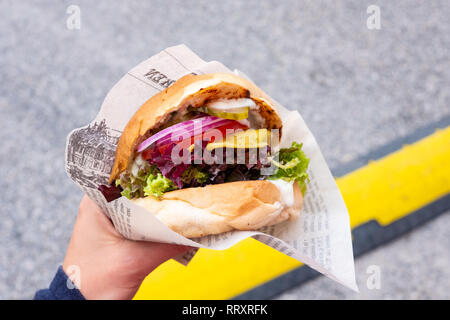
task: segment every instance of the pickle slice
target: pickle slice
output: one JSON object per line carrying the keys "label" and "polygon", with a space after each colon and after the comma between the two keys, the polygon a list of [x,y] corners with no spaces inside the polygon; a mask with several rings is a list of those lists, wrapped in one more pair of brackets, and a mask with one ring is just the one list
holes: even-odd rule
{"label": "pickle slice", "polygon": [[212,116],[215,116],[221,118],[233,120],[239,120],[248,119],[249,107],[244,107],[229,109],[219,110],[206,107],[201,107],[200,106],[199,111],[204,112]]}

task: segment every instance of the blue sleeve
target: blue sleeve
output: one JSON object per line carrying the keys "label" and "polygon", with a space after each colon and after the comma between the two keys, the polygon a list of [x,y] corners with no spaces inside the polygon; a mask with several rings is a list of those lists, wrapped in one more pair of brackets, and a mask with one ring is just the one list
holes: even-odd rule
{"label": "blue sleeve", "polygon": [[[35,293],[34,300],[85,300],[85,299],[79,290],[73,284],[60,266],[57,271],[57,272],[48,289],[44,289],[40,290]],[[72,283],[72,285],[68,285],[68,283]]]}

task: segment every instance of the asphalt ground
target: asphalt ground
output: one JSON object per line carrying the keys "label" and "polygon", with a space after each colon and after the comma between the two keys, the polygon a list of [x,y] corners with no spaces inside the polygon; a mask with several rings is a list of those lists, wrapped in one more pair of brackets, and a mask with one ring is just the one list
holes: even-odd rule
{"label": "asphalt ground", "polygon": [[[168,46],[184,43],[206,60],[219,60],[229,67],[243,70],[261,87],[286,107],[299,110],[314,134],[331,168],[340,167],[389,142],[450,115],[450,51],[450,3],[445,1],[197,1],[15,1],[1,0],[0,5],[0,140],[0,183],[3,188],[0,227],[0,299],[31,298],[36,290],[47,286],[63,259],[82,194],[66,175],[64,169],[65,139],[70,130],[86,124],[94,118],[108,90],[132,67]],[[319,278],[283,294],[280,298],[356,298],[449,298],[450,289],[449,272],[450,261],[449,240],[450,218],[447,213],[391,243],[363,256],[356,261],[357,279],[362,292],[358,295],[324,278]],[[366,268],[371,265],[381,266],[382,285],[380,290],[365,290]],[[368,5],[380,6],[381,30],[369,30],[366,25]],[[70,15],[65,12],[71,4],[80,7],[81,29],[68,29],[66,22]]]}

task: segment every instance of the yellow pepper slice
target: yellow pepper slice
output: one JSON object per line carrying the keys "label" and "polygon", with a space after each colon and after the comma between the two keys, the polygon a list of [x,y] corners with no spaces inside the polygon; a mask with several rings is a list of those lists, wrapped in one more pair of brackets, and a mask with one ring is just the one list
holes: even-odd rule
{"label": "yellow pepper slice", "polygon": [[270,144],[270,132],[266,129],[249,129],[244,131],[239,131],[235,133],[226,136],[224,140],[220,141],[216,141],[208,144],[206,148],[209,152],[217,148],[259,148],[267,146]]}

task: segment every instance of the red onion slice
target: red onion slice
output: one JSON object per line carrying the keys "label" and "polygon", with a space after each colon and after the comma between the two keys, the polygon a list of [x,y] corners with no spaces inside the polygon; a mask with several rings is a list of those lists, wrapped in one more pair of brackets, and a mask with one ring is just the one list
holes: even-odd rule
{"label": "red onion slice", "polygon": [[153,135],[141,143],[137,148],[137,152],[142,152],[154,143],[156,142],[159,144],[166,144],[172,141],[173,136],[178,136],[184,131],[189,133],[192,137],[194,134],[194,130],[199,126],[202,133],[206,131],[226,124],[235,120],[224,119],[212,116],[205,116],[198,118],[182,122],[164,129]]}

